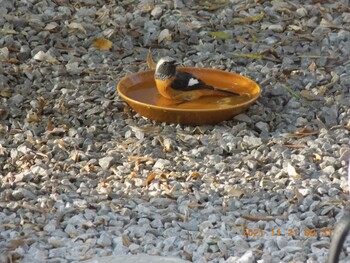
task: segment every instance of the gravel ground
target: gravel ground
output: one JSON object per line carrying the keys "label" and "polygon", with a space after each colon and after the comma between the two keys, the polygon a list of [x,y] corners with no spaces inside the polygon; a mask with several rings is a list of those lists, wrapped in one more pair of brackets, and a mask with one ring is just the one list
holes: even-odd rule
{"label": "gravel ground", "polygon": [[[80,1],[58,0],[37,1],[33,0],[0,0],[0,222],[0,262],[76,262],[100,256],[143,253],[178,257],[193,262],[324,262],[328,252],[331,230],[348,202],[347,161],[350,151],[350,58],[350,10],[347,0],[337,1],[252,1],[182,1],[130,0],[118,1],[84,0]],[[146,69],[146,57],[150,47],[155,57],[167,55],[175,57],[186,66],[209,67],[240,73],[258,82],[263,90],[261,98],[246,112],[229,121],[213,126],[194,127],[157,123],[135,114],[117,95],[116,86],[121,76]],[[101,51],[93,46],[93,40],[104,37],[114,44],[109,51]],[[342,262],[350,262],[348,239],[341,255]]]}

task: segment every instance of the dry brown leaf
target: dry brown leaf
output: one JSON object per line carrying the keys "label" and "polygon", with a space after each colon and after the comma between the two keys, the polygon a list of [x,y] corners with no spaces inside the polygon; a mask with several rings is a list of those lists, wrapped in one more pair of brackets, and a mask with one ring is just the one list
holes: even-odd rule
{"label": "dry brown leaf", "polygon": [[32,144],[33,145],[37,144],[36,143],[35,140],[34,140],[32,135],[29,135],[27,134],[26,140]]}
{"label": "dry brown leaf", "polygon": [[172,141],[169,139],[167,138],[163,140],[163,151],[166,153],[170,153],[172,150]]}
{"label": "dry brown leaf", "polygon": [[138,161],[135,162],[134,171],[138,172],[140,169],[140,165],[139,167],[140,162]]}
{"label": "dry brown leaf", "polygon": [[156,68],[156,64],[153,59],[152,56],[152,54],[150,50],[149,51],[147,57],[147,65],[149,68],[150,69],[154,69]]}
{"label": "dry brown leaf", "polygon": [[69,126],[67,124],[63,124],[59,126],[67,132],[68,130],[69,132]]}
{"label": "dry brown leaf", "polygon": [[298,31],[303,31],[303,27],[299,25],[289,25],[288,28],[289,30]]}
{"label": "dry brown leaf", "polygon": [[0,59],[0,62],[9,63],[17,65],[21,64],[20,63],[20,61],[18,59],[14,58],[11,58],[7,59]]}
{"label": "dry brown leaf", "polygon": [[280,7],[282,8],[277,8],[278,13],[279,12],[289,14],[294,12],[288,8],[286,8]]}
{"label": "dry brown leaf", "polygon": [[27,121],[30,123],[39,123],[40,121],[40,119],[37,113],[35,112],[28,112],[27,117]]}
{"label": "dry brown leaf", "polygon": [[35,156],[34,154],[25,154],[27,155],[23,155],[20,159],[20,161],[22,161],[25,165],[25,163],[29,163],[34,164],[34,162],[32,162]]}
{"label": "dry brown leaf", "polygon": [[198,173],[196,172],[194,172],[190,174],[186,179],[186,181],[190,181],[192,179],[196,179],[202,176]]}
{"label": "dry brown leaf", "polygon": [[68,113],[68,109],[65,105],[65,103],[64,99],[58,99],[57,103],[55,104],[54,108],[58,108],[56,109],[60,112],[58,113],[64,114]]}
{"label": "dry brown leaf", "polygon": [[196,202],[189,202],[188,204],[188,208],[192,208],[190,209],[195,208],[203,208],[206,206],[204,204],[200,204]]}
{"label": "dry brown leaf", "polygon": [[317,67],[315,62],[313,62],[309,65],[309,69],[313,74],[315,72]]}
{"label": "dry brown leaf", "polygon": [[324,95],[327,90],[328,89],[332,87],[333,87],[334,84],[340,79],[339,75],[334,72],[331,73],[332,77],[332,78],[330,82],[324,85],[317,87],[319,94]]}
{"label": "dry brown leaf", "polygon": [[156,175],[156,174],[157,173],[153,172],[148,176],[148,179],[147,177],[145,184],[147,188],[151,182],[155,179]]}
{"label": "dry brown leaf", "polygon": [[273,221],[277,219],[283,220],[287,218],[287,213],[284,214],[280,216],[258,216],[246,215],[242,215],[241,217],[248,220],[255,221],[261,221],[259,220],[266,221]]}
{"label": "dry brown leaf", "polygon": [[213,31],[209,32],[210,35],[218,39],[228,39],[232,37],[231,34],[225,33],[226,32],[216,31]]}
{"label": "dry brown leaf", "polygon": [[71,47],[70,47],[65,43],[58,43],[56,46],[57,49],[59,49],[67,51],[73,51],[76,49]]}
{"label": "dry brown leaf", "polygon": [[140,163],[147,162],[153,162],[153,158],[151,157],[144,156],[146,157],[140,156],[130,156],[128,161],[135,162],[134,172],[135,171],[139,171],[140,169]]}
{"label": "dry brown leaf", "polygon": [[7,180],[8,178],[8,181],[11,185],[11,187],[14,183],[15,178],[13,174],[9,174],[11,175],[8,175]]}
{"label": "dry brown leaf", "polygon": [[189,253],[185,251],[182,251],[181,253],[183,258],[188,261],[192,261],[193,259],[193,254]]}
{"label": "dry brown leaf", "polygon": [[241,189],[230,189],[227,194],[230,197],[236,197],[240,198],[241,196],[245,194],[245,191]]}
{"label": "dry brown leaf", "polygon": [[159,178],[167,180],[171,175],[170,174],[168,175],[164,173],[162,173],[159,177]]}
{"label": "dry brown leaf", "polygon": [[232,22],[234,23],[238,23],[238,24],[242,23],[244,24],[248,23],[257,22],[261,20],[265,17],[265,14],[264,13],[260,13],[260,14],[248,17],[242,18],[233,18]]}
{"label": "dry brown leaf", "polygon": [[42,115],[42,114],[44,110],[44,108],[46,104],[46,100],[42,97],[41,96],[38,100],[38,112],[37,110],[38,115]]}
{"label": "dry brown leaf", "polygon": [[163,194],[166,193],[170,195],[174,196],[174,191],[176,188],[175,186],[175,189],[173,185],[170,189],[170,187],[167,182],[168,181],[163,181],[160,188],[161,189]]}
{"label": "dry brown leaf", "polygon": [[[143,13],[148,13],[152,11],[154,7],[154,4],[152,2],[154,1],[148,1],[150,2],[144,1],[146,2],[141,2],[140,7],[139,5],[139,10]],[[131,2],[133,2],[132,0]]]}
{"label": "dry brown leaf", "polygon": [[300,138],[307,136],[315,135],[319,133],[319,131],[316,131],[310,130],[304,127],[305,128],[300,129],[296,131],[292,134],[289,135],[289,137],[293,137]]}
{"label": "dry brown leaf", "polygon": [[110,50],[112,46],[112,42],[110,40],[103,38],[97,38],[93,40],[93,46],[97,49],[101,50],[102,51],[106,51]]}
{"label": "dry brown leaf", "polygon": [[10,250],[14,250],[19,247],[23,246],[25,243],[25,241],[21,239],[15,239],[17,240],[12,240],[6,247],[6,249]]}
{"label": "dry brown leaf", "polygon": [[123,244],[125,247],[129,247],[131,243],[131,242],[128,236],[123,234],[122,235],[122,240]]}
{"label": "dry brown leaf", "polygon": [[297,187],[295,187],[294,190],[295,195],[299,203],[303,198],[303,196],[299,191]]}
{"label": "dry brown leaf", "polygon": [[47,131],[53,131],[54,127],[55,128],[54,124],[50,121],[49,121],[46,128]]}
{"label": "dry brown leaf", "polygon": [[59,146],[61,149],[65,149],[65,142],[63,140],[59,140],[57,141],[56,141]]}
{"label": "dry brown leaf", "polygon": [[16,128],[12,129],[7,133],[10,135],[12,135],[22,132],[22,129]]}
{"label": "dry brown leaf", "polygon": [[242,53],[231,53],[231,55],[241,57],[249,58],[259,60],[264,58],[264,56],[260,54],[243,53]]}
{"label": "dry brown leaf", "polygon": [[240,36],[236,36],[236,39],[241,43],[245,45],[249,44],[250,42],[245,39],[245,38]]}
{"label": "dry brown leaf", "polygon": [[307,147],[303,145],[291,144],[284,144],[282,145],[288,148],[297,149],[301,149]]}
{"label": "dry brown leaf", "polygon": [[[107,38],[107,39],[111,38],[114,33],[115,33],[115,29],[111,28],[109,29],[105,29],[103,32],[103,36]],[[134,37],[131,32],[130,34]]]}
{"label": "dry brown leaf", "polygon": [[223,7],[227,6],[230,2],[226,0],[207,1],[202,1],[198,0],[200,1],[193,1],[197,4],[191,8],[193,8],[199,10],[211,11],[211,12]]}
{"label": "dry brown leaf", "polygon": [[43,153],[37,152],[36,155],[44,158],[49,159],[49,156]]}
{"label": "dry brown leaf", "polygon": [[317,153],[313,153],[312,156],[314,162],[320,162],[322,159],[321,155],[320,155]]}
{"label": "dry brown leaf", "polygon": [[22,67],[22,72],[25,73],[29,73],[33,71],[33,67],[26,65]]}
{"label": "dry brown leaf", "polygon": [[2,97],[9,98],[11,94],[10,91],[10,89],[9,88],[5,88],[0,91],[0,96]]}
{"label": "dry brown leaf", "polygon": [[20,33],[14,30],[9,28],[1,28],[0,31],[1,32],[5,34],[5,35],[12,34],[18,34]]}
{"label": "dry brown leaf", "polygon": [[13,251],[7,255],[7,257],[10,263],[19,262],[19,261],[23,256],[22,254],[15,251]]}
{"label": "dry brown leaf", "polygon": [[343,26],[341,25],[337,25],[333,23],[332,23],[327,20],[323,18],[322,17],[320,24],[321,27],[335,29],[343,29]]}
{"label": "dry brown leaf", "polygon": [[301,96],[310,101],[319,100],[320,100],[323,98],[319,95],[317,95],[312,93],[308,90],[301,90],[300,93]]}
{"label": "dry brown leaf", "polygon": [[109,15],[109,10],[105,10],[104,12],[96,13],[95,15],[95,19],[98,20],[104,18]]}
{"label": "dry brown leaf", "polygon": [[74,22],[70,23],[67,27],[72,31],[75,30],[79,30],[85,33],[86,33],[86,31],[82,24],[81,23]]}
{"label": "dry brown leaf", "polygon": [[136,173],[137,172],[131,172],[128,176],[128,178],[133,179],[137,178],[138,177]]}
{"label": "dry brown leaf", "polygon": [[95,170],[95,166],[92,164],[87,164],[81,169],[82,173],[84,171],[89,173],[90,172],[94,171]]}
{"label": "dry brown leaf", "polygon": [[253,30],[249,29],[249,31],[248,32],[254,43],[255,43],[259,40],[258,39]]}
{"label": "dry brown leaf", "polygon": [[71,158],[72,158],[72,159],[75,163],[78,162],[79,158],[79,154],[77,150],[75,149]]}
{"label": "dry brown leaf", "polygon": [[151,161],[153,161],[153,158],[148,156],[131,156],[127,159],[129,159],[129,161],[134,162],[138,161],[140,163]]}
{"label": "dry brown leaf", "polygon": [[105,188],[109,187],[109,184],[110,180],[106,179],[101,179],[98,184],[100,187]]}
{"label": "dry brown leaf", "polygon": [[273,184],[271,180],[271,179],[265,177],[261,179],[259,183],[260,187],[266,187]]}
{"label": "dry brown leaf", "polygon": [[347,202],[349,201],[341,200],[328,200],[326,201],[322,201],[320,204],[320,206],[333,205],[347,205]]}
{"label": "dry brown leaf", "polygon": [[55,127],[54,129],[50,131],[51,130],[47,130],[45,133],[46,136],[51,134],[54,135],[58,136],[64,134],[67,130],[63,128]]}
{"label": "dry brown leaf", "polygon": [[174,194],[165,192],[164,195],[168,198],[175,201],[178,200],[178,196],[177,198]]}

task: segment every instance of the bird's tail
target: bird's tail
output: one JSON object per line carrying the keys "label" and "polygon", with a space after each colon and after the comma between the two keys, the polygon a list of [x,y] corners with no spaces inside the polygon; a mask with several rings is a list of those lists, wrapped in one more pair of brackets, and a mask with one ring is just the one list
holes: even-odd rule
{"label": "bird's tail", "polygon": [[236,96],[240,96],[241,94],[231,91],[222,89],[220,89],[210,86],[208,86],[208,89],[215,91],[221,92],[229,95]]}

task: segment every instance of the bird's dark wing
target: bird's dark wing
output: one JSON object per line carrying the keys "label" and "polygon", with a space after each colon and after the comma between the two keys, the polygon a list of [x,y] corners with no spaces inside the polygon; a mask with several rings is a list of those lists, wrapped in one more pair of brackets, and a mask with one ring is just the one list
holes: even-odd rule
{"label": "bird's dark wing", "polygon": [[186,72],[176,70],[175,78],[171,86],[173,89],[181,91],[188,91],[200,89],[214,89],[213,87],[206,85],[202,80],[198,79],[191,74]]}
{"label": "bird's dark wing", "polygon": [[219,91],[225,93],[232,95],[240,95],[240,94],[226,90],[222,90],[208,85],[201,80],[195,77],[191,74],[186,72],[177,70],[175,74],[175,78],[171,86],[174,89],[180,91],[189,91],[201,89],[206,89]]}

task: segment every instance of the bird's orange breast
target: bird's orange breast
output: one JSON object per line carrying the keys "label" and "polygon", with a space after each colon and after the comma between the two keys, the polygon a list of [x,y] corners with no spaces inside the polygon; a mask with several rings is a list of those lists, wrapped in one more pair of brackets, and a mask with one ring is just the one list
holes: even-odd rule
{"label": "bird's orange breast", "polygon": [[157,89],[160,94],[161,95],[166,98],[171,99],[173,99],[176,95],[177,91],[171,88],[171,85],[174,79],[174,77],[170,78],[166,80],[163,80],[155,79]]}

